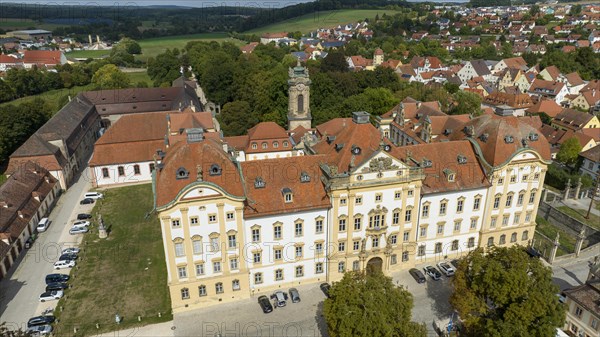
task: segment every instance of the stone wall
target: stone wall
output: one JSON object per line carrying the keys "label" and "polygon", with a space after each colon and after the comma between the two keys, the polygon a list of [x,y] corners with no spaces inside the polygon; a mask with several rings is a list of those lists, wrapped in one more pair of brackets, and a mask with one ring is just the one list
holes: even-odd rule
{"label": "stone wall", "polygon": [[600,232],[594,228],[587,225],[555,208],[549,204],[542,201],[539,206],[538,212],[538,216],[542,217],[558,228],[575,237],[578,235],[582,228],[585,228],[586,239],[584,240],[583,247],[587,247],[600,242]]}

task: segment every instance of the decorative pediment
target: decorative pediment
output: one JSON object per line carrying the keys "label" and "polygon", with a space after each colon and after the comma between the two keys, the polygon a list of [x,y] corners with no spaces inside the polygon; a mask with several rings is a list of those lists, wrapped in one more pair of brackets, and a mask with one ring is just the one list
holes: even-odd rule
{"label": "decorative pediment", "polygon": [[393,157],[388,154],[384,151],[380,151],[367,162],[357,168],[356,172],[366,173],[375,172],[389,171],[393,170],[396,171],[408,168],[405,164]]}

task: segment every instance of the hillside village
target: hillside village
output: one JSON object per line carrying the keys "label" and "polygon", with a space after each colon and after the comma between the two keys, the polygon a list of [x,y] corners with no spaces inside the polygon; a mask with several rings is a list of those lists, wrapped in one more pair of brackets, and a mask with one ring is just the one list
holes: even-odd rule
{"label": "hillside village", "polygon": [[[176,337],[198,331],[198,321],[211,315],[251,322],[258,320],[257,300],[263,313],[298,308],[297,325],[332,321],[316,306],[336,300],[336,285],[347,283],[347,275],[384,274],[416,301],[414,310],[428,310],[412,319],[442,335],[458,326],[454,275],[469,270],[461,261],[483,251],[491,256],[501,249],[516,251],[537,267],[564,268],[560,261],[577,260],[588,277],[587,281],[552,286],[552,277],[542,278],[551,293],[536,315],[554,317],[545,323],[556,336],[597,335],[600,311],[585,298],[600,298],[600,263],[583,261],[594,254],[600,230],[589,217],[596,197],[600,197],[600,79],[592,77],[599,71],[563,71],[556,65],[529,62],[557,44],[563,54],[600,56],[600,7],[596,5],[545,5],[495,7],[434,6],[417,29],[400,29],[404,50],[372,42],[387,29],[384,17],[301,33],[277,32],[242,36],[247,42],[236,50],[241,61],[250,64],[261,47],[284,51],[286,88],[270,88],[269,95],[286,98],[285,125],[262,118],[236,136],[225,133],[223,101],[210,101],[211,88],[201,85],[200,69],[177,64],[178,77],[161,87],[85,90],[72,97],[10,155],[0,193],[0,280],[8,282],[23,268],[37,268],[32,259],[21,259],[52,234],[57,242],[70,237],[69,248],[88,255],[96,243],[117,239],[119,228],[112,232],[111,198],[130,188],[147,185],[153,204],[144,204],[144,226],[160,227],[160,253],[165,266],[159,289],[168,301],[170,319],[181,320],[177,328],[158,315]],[[323,122],[315,122],[312,100],[318,67],[336,56],[340,73],[375,74],[383,68],[394,75],[394,81],[423,90],[447,89],[449,100],[419,100],[407,94],[379,114],[372,111],[344,111]],[[69,58],[69,51],[111,49],[113,41],[81,42],[40,29],[10,32],[1,42],[0,78],[12,69],[33,69],[51,73],[65,65],[94,61]],[[74,277],[69,282],[78,285],[39,297],[59,300],[60,306],[27,308],[39,318],[53,311],[62,322],[44,324],[60,334],[66,323],[80,320],[71,304],[86,298],[77,291],[91,292]],[[110,309],[110,323],[77,322],[73,333],[118,330],[124,318],[127,329],[150,323],[147,316]],[[570,216],[548,201],[549,195],[562,203],[589,203],[588,218]],[[508,57],[461,57],[486,47],[504,51],[509,46]],[[77,260],[76,252],[66,271],[89,268],[93,254]],[[547,223],[558,217],[581,228],[557,225],[549,238]],[[435,40],[439,49],[415,53],[418,43]],[[147,275],[155,271],[148,258],[139,261]],[[560,257],[566,239],[575,242],[572,250]],[[569,181],[556,189],[559,173]],[[446,307],[442,307],[430,292],[434,288]],[[542,20],[557,21],[558,25],[537,24]],[[464,111],[455,107],[474,102]],[[18,291],[19,301],[29,301]],[[132,276],[141,272],[131,267]],[[425,282],[427,292],[418,289]]]}

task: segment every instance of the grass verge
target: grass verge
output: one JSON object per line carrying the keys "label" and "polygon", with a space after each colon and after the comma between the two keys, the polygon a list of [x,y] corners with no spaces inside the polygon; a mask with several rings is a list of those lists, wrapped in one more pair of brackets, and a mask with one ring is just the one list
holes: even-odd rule
{"label": "grass verge", "polygon": [[49,91],[36,95],[27,96],[10,101],[6,102],[0,104],[0,106],[3,106],[11,104],[15,105],[19,105],[23,103],[32,101],[36,98],[41,98],[48,102],[55,109],[53,113],[57,112],[60,109],[57,105],[60,99],[66,95],[70,95],[73,99],[79,92],[83,91],[92,90],[94,85],[89,84],[84,86],[77,86],[70,88],[66,88],[53,90]]}
{"label": "grass verge", "polygon": [[592,213],[590,215],[589,219],[586,219],[585,216],[587,213],[587,209],[574,209],[567,206],[562,206],[557,208],[565,213],[582,222],[596,229],[600,230],[600,217]]}
{"label": "grass verge", "polygon": [[[538,216],[536,219],[537,226],[536,227],[536,231],[544,235],[551,240],[555,239],[557,233],[561,234],[560,235],[559,240],[560,246],[557,252],[557,256],[563,255],[569,253],[573,253],[575,248],[576,239],[564,231],[556,227],[551,224],[545,219]],[[548,244],[552,244],[549,241]],[[543,240],[546,242],[548,240]]]}
{"label": "grass verge", "polygon": [[[59,321],[55,329],[58,336],[87,336],[109,331],[119,330],[171,320],[172,318],[165,260],[160,227],[158,219],[152,215],[145,220],[145,213],[151,210],[153,201],[151,185],[146,184],[106,190],[104,201],[96,204],[93,212],[95,221],[99,212],[110,231],[108,239],[98,239],[97,223],[83,238],[81,259],[72,273],[71,289],[67,290],[64,298],[59,301],[56,313]],[[122,317],[122,322],[118,326],[115,322],[116,312]],[[140,315],[142,322],[137,322]]]}

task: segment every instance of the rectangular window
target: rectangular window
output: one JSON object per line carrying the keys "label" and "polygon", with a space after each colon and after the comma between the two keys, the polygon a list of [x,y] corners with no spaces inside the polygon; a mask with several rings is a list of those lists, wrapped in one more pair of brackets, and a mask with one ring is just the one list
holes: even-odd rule
{"label": "rectangular window", "polygon": [[518,196],[517,202],[517,206],[521,206],[523,204],[524,194],[522,193],[521,192]]}
{"label": "rectangular window", "polygon": [[284,199],[286,203],[288,203],[292,202],[292,195],[291,193],[287,193],[284,195]]}
{"label": "rectangular window", "polygon": [[238,264],[238,260],[237,258],[233,258],[231,259],[230,260],[230,269],[233,270],[237,270],[239,268]]}
{"label": "rectangular window", "polygon": [[424,256],[425,254],[425,245],[420,245],[418,248],[418,256]]}
{"label": "rectangular window", "polygon": [[234,212],[227,212],[226,215],[226,220],[230,221],[233,220],[234,220]]}
{"label": "rectangular window", "polygon": [[445,225],[441,224],[437,226],[437,234],[443,234],[444,230],[444,226]]}
{"label": "rectangular window", "polygon": [[260,229],[256,228],[254,229],[252,229],[252,242],[259,242],[260,240]]}
{"label": "rectangular window", "polygon": [[187,278],[187,271],[186,267],[178,267],[178,274],[179,278]]}
{"label": "rectangular window", "polygon": [[402,254],[402,262],[407,262],[409,259],[409,253],[408,251],[404,251]]}
{"label": "rectangular window", "polygon": [[408,190],[407,195],[409,197],[413,197],[414,191],[412,190]]}
{"label": "rectangular window", "polygon": [[496,217],[492,217],[491,220],[490,224],[490,228],[495,228],[496,226],[497,219]]}
{"label": "rectangular window", "polygon": [[212,237],[214,238],[210,238],[211,248],[212,251],[214,252],[218,252],[220,249],[220,245],[219,238],[217,237]]}
{"label": "rectangular window", "polygon": [[358,251],[360,248],[360,242],[358,241],[354,241],[353,244],[353,249],[354,251]]}
{"label": "rectangular window", "polygon": [[493,208],[496,209],[500,208],[499,207],[500,200],[500,196],[496,196],[494,200]]}
{"label": "rectangular window", "polygon": [[451,250],[454,251],[458,250],[459,242],[458,240],[453,240],[451,246]]}
{"label": "rectangular window", "polygon": [[454,224],[454,231],[456,232],[460,231],[461,227],[461,221],[455,221]]}
{"label": "rectangular window", "polygon": [[405,217],[405,222],[410,222],[411,220],[412,214],[412,210],[406,210]]}
{"label": "rectangular window", "polygon": [[400,215],[399,211],[395,211],[393,214],[392,220],[392,224],[395,225],[399,224],[399,215]]}
{"label": "rectangular window", "polygon": [[439,215],[440,213],[440,215],[444,215],[446,214],[446,210],[447,204],[446,202],[442,202],[440,205]]}
{"label": "rectangular window", "polygon": [[282,249],[275,249],[274,252],[274,256],[275,260],[281,260],[282,258]]}
{"label": "rectangular window", "polygon": [[340,252],[344,252],[345,250],[345,242],[339,242],[338,245],[338,251]]}
{"label": "rectangular window", "polygon": [[499,178],[498,181],[498,185],[499,185],[503,184],[504,178]]}
{"label": "rectangular window", "polygon": [[102,168],[102,172],[103,178],[109,178],[109,170],[106,168]]}
{"label": "rectangular window", "polygon": [[441,253],[442,251],[442,243],[439,243],[439,242],[435,244],[435,248],[434,253]]}
{"label": "rectangular window", "polygon": [[531,192],[529,200],[529,204],[533,204],[535,201],[536,192]]}
{"label": "rectangular window", "polygon": [[575,316],[579,318],[581,318],[581,317],[583,313],[583,311],[581,307],[577,306],[575,310]]}
{"label": "rectangular window", "polygon": [[317,243],[316,242],[315,247],[316,254],[321,254],[323,250],[323,244],[321,243]]}
{"label": "rectangular window", "polygon": [[134,165],[134,174],[137,175],[141,174],[139,165]]}
{"label": "rectangular window", "polygon": [[281,239],[282,237],[282,227],[279,225],[278,225],[274,227],[274,239]]}
{"label": "rectangular window", "polygon": [[180,220],[178,219],[174,219],[170,222],[172,223],[172,227],[176,228],[180,227]]}
{"label": "rectangular window", "polygon": [[233,280],[232,283],[232,289],[233,291],[237,291],[241,289],[240,286],[240,281],[238,280]]}
{"label": "rectangular window", "polygon": [[510,181],[510,183],[515,183],[516,181],[516,176],[512,175],[514,176],[511,176]]}
{"label": "rectangular window", "polygon": [[361,229],[361,222],[362,218],[358,217],[357,217],[355,218],[354,219],[354,230],[356,231],[360,231]]}
{"label": "rectangular window", "polygon": [[303,234],[303,223],[295,223],[295,236],[298,237],[302,236]]}
{"label": "rectangular window", "polygon": [[303,266],[297,266],[295,269],[296,278],[297,277],[302,277],[303,275]]}
{"label": "rectangular window", "polygon": [[408,242],[410,237],[410,233],[409,231],[405,231],[403,234],[403,240],[404,242]]}
{"label": "rectangular window", "polygon": [[343,262],[339,262],[338,265],[338,272],[340,273],[344,273],[345,269],[345,263]]}
{"label": "rectangular window", "polygon": [[476,229],[477,225],[477,221],[479,220],[475,219],[471,219],[470,225],[470,229]]}
{"label": "rectangular window", "polygon": [[505,215],[504,217],[503,215],[502,226],[507,226],[509,221],[509,215]]}
{"label": "rectangular window", "polygon": [[401,192],[399,191],[395,191],[394,196],[395,199],[400,199],[401,197]]}
{"label": "rectangular window", "polygon": [[253,253],[253,263],[261,263],[261,253],[259,252],[255,253]]}
{"label": "rectangular window", "polygon": [[360,267],[360,265],[359,261],[353,261],[353,263],[352,267],[353,271],[358,271]]}
{"label": "rectangular window", "polygon": [[347,204],[347,200],[346,198],[342,198],[341,200],[340,198],[340,205],[345,206]]}
{"label": "rectangular window", "polygon": [[275,279],[276,281],[280,281],[283,280],[283,270],[281,269],[277,269],[275,272]]}
{"label": "rectangular window", "polygon": [[429,211],[429,205],[423,205],[422,212],[422,217],[424,217],[424,218],[428,217]]}
{"label": "rectangular window", "polygon": [[262,273],[255,273],[254,276],[254,283],[257,284],[262,284],[263,282],[263,280]]}
{"label": "rectangular window", "polygon": [[473,248],[475,245],[475,238],[472,237],[468,239],[468,248]]}
{"label": "rectangular window", "polygon": [[373,239],[372,237],[372,247],[375,248],[379,247],[379,239],[378,237],[374,237]]}
{"label": "rectangular window", "polygon": [[197,276],[204,275],[205,271],[204,266],[204,264],[196,264],[195,267]]}
{"label": "rectangular window", "polygon": [[339,225],[339,231],[341,232],[346,231],[346,219],[339,219],[338,223]]}
{"label": "rectangular window", "polygon": [[506,207],[511,207],[512,201],[513,196],[511,195],[507,195],[506,201],[505,204]]}
{"label": "rectangular window", "polygon": [[362,196],[356,196],[355,200],[355,204],[357,205],[361,205],[362,203]]}
{"label": "rectangular window", "polygon": [[149,168],[150,172],[154,171],[155,168],[154,163],[150,163],[149,166]]}
{"label": "rectangular window", "polygon": [[214,262],[213,263],[213,272],[216,273],[221,272],[221,262],[217,261],[216,261]]}
{"label": "rectangular window", "polygon": [[124,168],[125,167],[119,166],[118,169],[118,174],[119,176],[123,176],[125,175]]}
{"label": "rectangular window", "polygon": [[531,221],[531,212],[528,212],[526,213],[525,222],[528,223]]}
{"label": "rectangular window", "polygon": [[175,243],[175,255],[178,257],[184,256],[185,255],[184,244],[180,242],[179,243]]}
{"label": "rectangular window", "polygon": [[296,258],[302,258],[303,254],[303,248],[302,246],[299,246],[295,247],[295,254]]}
{"label": "rectangular window", "polygon": [[390,257],[390,263],[393,265],[397,264],[397,256],[396,254],[392,254]]}
{"label": "rectangular window", "polygon": [[375,199],[376,202],[381,202],[382,198],[382,195],[380,194],[376,194]]}
{"label": "rectangular window", "polygon": [[223,284],[219,282],[215,284],[215,290],[217,294],[222,293],[223,293],[224,289],[223,291]]}
{"label": "rectangular window", "polygon": [[202,241],[200,240],[194,240],[192,241],[193,249],[193,254],[202,254],[203,249],[202,245]]}
{"label": "rectangular window", "polygon": [[459,213],[463,211],[463,208],[464,200],[458,200],[457,205],[457,212],[459,212]]}
{"label": "rectangular window", "polygon": [[515,225],[519,224],[520,220],[520,214],[515,214],[513,222]]}
{"label": "rectangular window", "polygon": [[421,227],[420,230],[420,235],[421,237],[425,237],[426,236],[427,228],[425,227]]}
{"label": "rectangular window", "polygon": [[590,325],[594,330],[598,330],[598,320],[596,318],[592,318],[590,324]]}
{"label": "rectangular window", "polygon": [[481,200],[478,196],[474,201],[474,205],[473,209],[475,210],[479,210],[480,206],[480,202]]}
{"label": "rectangular window", "polygon": [[522,179],[524,179],[521,181],[526,182],[528,181],[528,175],[523,175]]}
{"label": "rectangular window", "polygon": [[235,248],[237,244],[236,241],[236,236],[235,234],[233,235],[228,235],[228,247],[231,248]]}
{"label": "rectangular window", "polygon": [[200,297],[205,296],[207,295],[206,286],[202,285],[198,287],[199,293],[199,295]]}
{"label": "rectangular window", "polygon": [[217,219],[216,215],[212,214],[208,216],[208,219],[209,223],[213,223],[217,221],[216,219]]}
{"label": "rectangular window", "polygon": [[188,288],[184,288],[182,289],[181,290],[181,295],[182,299],[189,299],[190,297],[189,293],[189,289]]}
{"label": "rectangular window", "polygon": [[315,231],[318,235],[318,233],[323,233],[323,220],[316,220],[315,225]]}
{"label": "rectangular window", "polygon": [[323,273],[323,263],[320,262],[315,264],[315,273],[319,274],[322,273]]}
{"label": "rectangular window", "polygon": [[190,224],[193,225],[198,225],[199,221],[198,217],[193,217],[191,218],[190,219]]}

